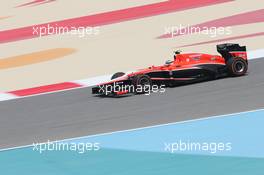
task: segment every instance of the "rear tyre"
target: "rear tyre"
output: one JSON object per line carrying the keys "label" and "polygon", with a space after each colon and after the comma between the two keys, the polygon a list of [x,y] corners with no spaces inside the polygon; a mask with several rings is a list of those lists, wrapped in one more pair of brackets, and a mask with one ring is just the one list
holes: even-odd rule
{"label": "rear tyre", "polygon": [[148,75],[138,75],[133,78],[132,83],[135,89],[135,94],[141,94],[150,93],[152,85],[152,81]]}
{"label": "rear tyre", "polygon": [[115,79],[124,75],[126,74],[123,72],[118,72],[114,74],[113,74],[111,78],[111,80]]}
{"label": "rear tyre", "polygon": [[245,75],[248,69],[248,64],[245,59],[238,57],[233,57],[235,58],[231,58],[227,61],[227,65],[229,73],[232,76],[240,76]]}

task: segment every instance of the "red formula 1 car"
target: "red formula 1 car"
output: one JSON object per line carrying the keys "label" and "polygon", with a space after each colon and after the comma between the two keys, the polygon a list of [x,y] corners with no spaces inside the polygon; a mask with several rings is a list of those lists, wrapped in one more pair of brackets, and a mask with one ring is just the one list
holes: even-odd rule
{"label": "red formula 1 car", "polygon": [[[227,43],[223,44],[217,45],[217,51],[222,55],[215,55],[196,53],[187,53],[181,54],[180,51],[176,51],[174,56],[174,60],[168,61],[162,66],[153,66],[130,73],[126,73],[120,72],[116,73],[112,76],[111,81],[106,83],[100,84],[92,88],[92,94],[109,95],[121,95],[131,93],[135,93],[137,94],[150,92],[167,86],[172,86],[190,83],[216,79],[221,77],[232,76],[240,76],[245,75],[248,69],[248,63],[247,58],[246,47],[235,44]],[[155,86],[155,89],[151,88]]]}

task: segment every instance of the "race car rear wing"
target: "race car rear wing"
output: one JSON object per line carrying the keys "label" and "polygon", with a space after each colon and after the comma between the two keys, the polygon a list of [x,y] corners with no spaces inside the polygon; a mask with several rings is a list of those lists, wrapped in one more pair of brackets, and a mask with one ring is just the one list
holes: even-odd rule
{"label": "race car rear wing", "polygon": [[247,59],[246,46],[241,46],[238,44],[228,43],[224,43],[226,44],[221,44],[217,45],[217,50],[222,56],[223,57],[224,57],[226,61],[230,58],[233,57],[241,57],[245,59],[246,61]]}

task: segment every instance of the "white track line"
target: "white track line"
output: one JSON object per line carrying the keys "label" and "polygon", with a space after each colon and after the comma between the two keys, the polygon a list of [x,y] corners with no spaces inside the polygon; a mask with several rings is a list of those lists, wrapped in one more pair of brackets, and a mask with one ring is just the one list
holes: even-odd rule
{"label": "white track line", "polygon": [[253,59],[257,59],[263,57],[264,57],[264,49],[260,49],[256,50],[250,51],[247,53],[248,57],[249,60]]}
{"label": "white track line", "polygon": [[17,97],[11,94],[5,93],[0,93],[0,101],[4,101],[14,99],[18,98]]}

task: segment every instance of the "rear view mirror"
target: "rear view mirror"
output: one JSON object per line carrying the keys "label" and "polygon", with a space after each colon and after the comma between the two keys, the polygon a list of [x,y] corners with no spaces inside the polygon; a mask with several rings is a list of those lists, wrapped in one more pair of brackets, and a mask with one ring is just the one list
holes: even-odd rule
{"label": "rear view mirror", "polygon": [[168,60],[164,63],[167,65],[171,64],[173,61],[169,60]]}

